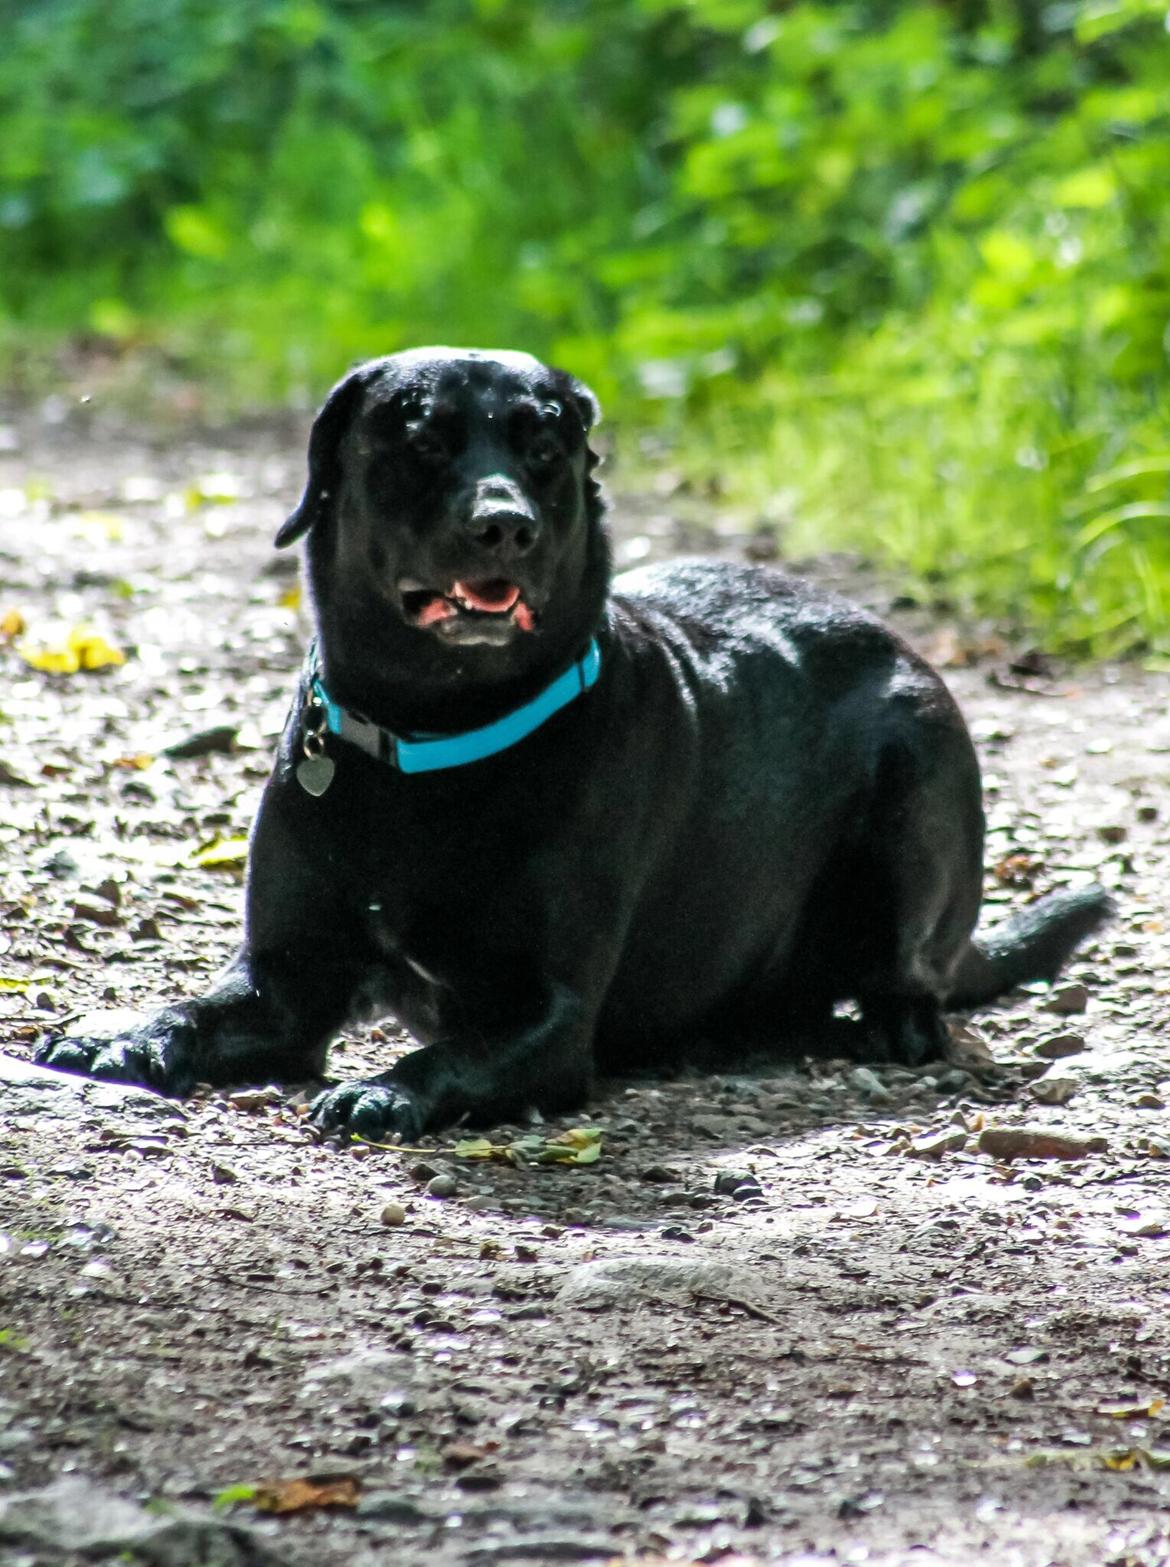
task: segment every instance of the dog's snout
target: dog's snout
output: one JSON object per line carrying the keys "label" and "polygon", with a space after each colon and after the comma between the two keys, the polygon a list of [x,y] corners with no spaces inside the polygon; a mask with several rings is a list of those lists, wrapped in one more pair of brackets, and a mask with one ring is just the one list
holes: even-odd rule
{"label": "dog's snout", "polygon": [[470,520],[470,531],[478,543],[494,553],[516,555],[527,554],[536,542],[538,530],[534,518],[529,514],[500,509],[487,511],[477,511]]}
{"label": "dog's snout", "polygon": [[532,506],[518,485],[502,476],[494,476],[477,484],[467,519],[467,529],[476,542],[490,552],[506,557],[515,557],[528,553],[536,544],[540,530],[539,520]]}

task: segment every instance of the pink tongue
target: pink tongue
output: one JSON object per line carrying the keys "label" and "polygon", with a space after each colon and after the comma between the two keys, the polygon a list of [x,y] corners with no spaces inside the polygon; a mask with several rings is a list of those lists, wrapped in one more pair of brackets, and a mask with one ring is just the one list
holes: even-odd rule
{"label": "pink tongue", "polygon": [[500,579],[473,583],[457,582],[453,585],[451,596],[467,607],[484,612],[503,613],[513,608],[520,597],[520,590],[516,585]]}
{"label": "pink tongue", "polygon": [[425,626],[445,620],[457,614],[456,608],[443,597],[436,595],[425,604],[418,614],[417,623],[421,626]]}

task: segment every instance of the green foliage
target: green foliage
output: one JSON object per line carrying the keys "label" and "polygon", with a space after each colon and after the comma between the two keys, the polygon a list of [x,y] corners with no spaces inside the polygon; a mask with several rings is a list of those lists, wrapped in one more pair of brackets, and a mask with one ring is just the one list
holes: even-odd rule
{"label": "green foliage", "polygon": [[0,66],[0,346],[11,366],[33,346],[84,333],[128,352],[161,352],[189,374],[213,373],[239,397],[315,399],[350,360],[423,340],[511,343],[573,365],[625,416],[675,431],[693,466],[718,471],[731,494],[792,515],[800,546],[847,543],[889,557],[958,598],[1031,617],[1065,644],[1170,653],[1170,457],[1167,324],[1170,319],[1170,49],[1164,0],[797,0],[765,10],[751,0],[94,0],[36,0],[9,26]]}

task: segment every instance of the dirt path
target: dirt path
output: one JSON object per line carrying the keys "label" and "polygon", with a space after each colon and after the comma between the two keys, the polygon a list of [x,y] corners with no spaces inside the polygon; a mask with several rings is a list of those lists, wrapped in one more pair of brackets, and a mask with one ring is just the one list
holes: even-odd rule
{"label": "dirt path", "polygon": [[[78,1562],[94,1507],[66,1494],[54,1525],[9,1498],[72,1476],[130,1501],[187,1505],[225,1520],[175,1555],[113,1539],[137,1561],[322,1563],[660,1560],[1151,1567],[1170,1562],[1170,1066],[1166,1043],[1169,730],[1165,680],[1124,669],[1053,675],[981,634],[957,635],[909,612],[903,623],[947,669],[981,743],[991,817],[989,914],[1056,884],[1098,877],[1117,891],[1118,920],[1050,995],[1042,985],[979,1017],[966,1049],[1015,1065],[998,1098],[962,1067],[868,1071],[837,1060],[743,1075],[612,1085],[575,1124],[603,1128],[601,1159],[588,1167],[516,1167],[455,1157],[451,1138],[414,1152],[320,1147],[301,1123],[302,1093],[209,1097],[180,1107],[110,1086],[20,1078],[9,1065],[0,1092],[0,1561]],[[0,612],[22,610],[32,639],[87,621],[130,656],[121,668],[50,677],[0,649],[0,1048],[25,1059],[43,1027],[89,1006],[140,1005],[197,988],[231,950],[238,923],[240,869],[190,864],[195,848],[245,832],[304,641],[287,571],[268,541],[301,481],[300,440],[262,433],[162,447],[30,420],[0,441]],[[741,553],[746,536],[678,522],[681,501],[641,499],[617,509],[625,559],[697,545]],[[339,1475],[338,1506],[273,1516],[221,1493],[257,1480]],[[986,1130],[1027,1126],[1097,1141],[1080,1159],[1008,1162],[979,1147]],[[336,1047],[332,1065],[345,1076],[396,1047],[365,1029]],[[846,567],[820,565],[885,610],[889,604]],[[163,757],[163,747],[198,736],[199,756]],[[563,1128],[502,1129],[499,1141]]]}

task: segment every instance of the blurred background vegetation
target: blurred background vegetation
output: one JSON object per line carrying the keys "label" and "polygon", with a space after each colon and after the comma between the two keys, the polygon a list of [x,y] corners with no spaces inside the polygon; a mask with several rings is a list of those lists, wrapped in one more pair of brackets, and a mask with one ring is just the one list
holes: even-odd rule
{"label": "blurred background vegetation", "polygon": [[674,465],[781,528],[786,550],[845,545],[891,562],[947,599],[1039,625],[1052,646],[1170,658],[1170,0],[222,0],[22,0],[5,21],[0,83],[0,373],[10,387],[42,385],[66,346],[212,385],[232,403],[313,405],[351,360],[426,340],[526,347],[589,378],[626,430],[660,430],[674,442]]}

